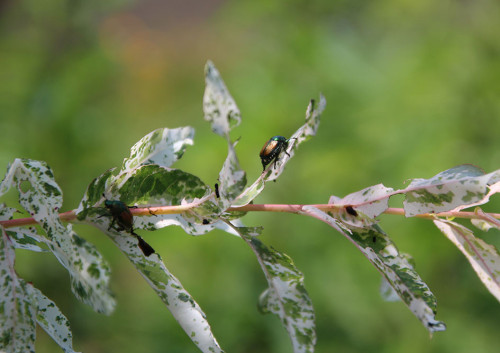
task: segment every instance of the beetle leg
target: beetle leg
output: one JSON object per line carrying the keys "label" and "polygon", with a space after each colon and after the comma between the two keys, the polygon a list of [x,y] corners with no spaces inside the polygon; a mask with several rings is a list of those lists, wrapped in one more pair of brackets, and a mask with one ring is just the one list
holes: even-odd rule
{"label": "beetle leg", "polygon": [[108,228],[108,232],[111,228],[115,229],[114,227],[116,219],[113,217],[111,222]]}

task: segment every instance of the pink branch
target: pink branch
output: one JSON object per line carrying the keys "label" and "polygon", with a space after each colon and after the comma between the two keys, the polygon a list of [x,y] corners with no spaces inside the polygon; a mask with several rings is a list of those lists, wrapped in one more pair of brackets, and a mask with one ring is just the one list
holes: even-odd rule
{"label": "pink branch", "polygon": [[[298,214],[301,213],[304,206],[311,206],[319,209],[323,211],[333,210],[346,207],[344,205],[326,204],[314,204],[310,205],[294,204],[250,204],[240,207],[231,207],[226,210],[229,212],[233,211],[246,212],[282,212]],[[138,216],[143,216],[163,214],[177,214],[182,213],[198,205],[194,203],[177,206],[168,206],[146,207],[130,209],[132,214]],[[414,216],[420,218],[435,219],[435,217],[443,217],[447,218],[451,217],[473,219],[485,219],[485,215],[496,219],[500,219],[500,213],[488,213],[478,214],[474,212],[456,211],[450,211],[433,214],[429,213]],[[37,225],[36,221],[32,217],[28,217],[2,221],[0,221],[0,226],[7,228],[31,225]],[[59,214],[59,216],[62,221],[70,222],[77,218],[74,210]],[[394,215],[404,215],[404,209],[400,208],[387,208],[383,213]]]}

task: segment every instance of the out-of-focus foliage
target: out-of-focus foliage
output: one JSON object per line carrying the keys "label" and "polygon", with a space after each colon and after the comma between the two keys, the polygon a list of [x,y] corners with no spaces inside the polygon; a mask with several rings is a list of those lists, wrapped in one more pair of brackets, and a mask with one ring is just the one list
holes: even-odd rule
{"label": "out-of-focus foliage", "polygon": [[[243,123],[233,131],[244,136],[236,147],[242,168],[251,181],[262,172],[258,152],[271,135],[289,136],[303,120],[303,107],[321,91],[328,101],[317,137],[298,151],[276,184],[268,186],[256,203],[323,203],[327,194],[343,195],[381,182],[394,186],[409,177],[428,178],[454,165],[471,162],[489,171],[497,169],[500,158],[500,20],[500,3],[492,0],[466,1],[245,1],[63,1],[3,0],[0,4],[0,168],[18,157],[44,160],[52,167],[65,194],[64,210],[74,208],[91,179],[113,165],[120,165],[130,145],[155,128],[191,125],[196,128],[195,144],[177,166],[203,178],[207,184],[214,183],[227,153],[225,142],[210,132],[208,124],[202,120],[203,66],[207,59],[215,61],[243,116]],[[372,267],[340,236],[333,238],[327,226],[292,215],[252,214],[245,217],[245,223],[264,225],[263,239],[290,255],[303,273],[317,315],[318,352],[423,352],[495,352],[500,342],[497,331],[500,306],[482,285],[462,255],[430,222],[384,216],[384,229],[391,234],[403,234],[395,239],[401,251],[413,254],[418,271],[439,300],[439,318],[447,322],[447,330],[431,339],[401,303],[384,303],[378,294],[379,282]],[[272,316],[255,316],[255,299],[267,285],[250,251],[240,245],[241,240],[221,232],[193,239],[176,229],[140,234],[161,253],[166,263],[202,306],[218,338],[228,352],[289,352],[290,344],[286,333]],[[88,227],[76,227],[78,234],[94,243],[112,266],[112,288],[117,295],[117,310],[110,318],[95,313],[74,299],[64,271],[42,254],[18,255],[17,270],[57,303],[72,324],[75,350],[96,352],[193,351],[193,346],[146,284],[111,243]],[[58,348],[39,331],[38,352],[51,352]],[[500,246],[497,229],[483,235],[488,243]],[[494,198],[485,211],[499,211],[500,205]]]}

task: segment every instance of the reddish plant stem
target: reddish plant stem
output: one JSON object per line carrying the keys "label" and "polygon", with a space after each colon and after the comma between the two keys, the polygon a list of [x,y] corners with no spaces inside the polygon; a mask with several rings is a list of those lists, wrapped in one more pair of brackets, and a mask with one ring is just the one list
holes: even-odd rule
{"label": "reddish plant stem", "polygon": [[[241,207],[232,207],[228,208],[228,212],[234,211],[245,212],[281,212],[292,213],[299,214],[304,206],[312,206],[324,211],[341,208],[345,206],[330,204],[315,204],[311,205],[291,204],[249,204]],[[176,214],[184,212],[192,208],[192,204],[177,206],[170,206],[150,207],[130,209],[133,215],[142,216],[162,214]],[[474,212],[458,211],[451,211],[434,214],[429,213],[417,215],[414,217],[432,219],[436,217],[452,218],[485,219],[485,217]],[[37,225],[36,221],[31,217],[27,218],[21,218],[3,221],[0,221],[0,226],[6,228],[31,225]],[[74,210],[59,214],[59,216],[62,221],[70,222],[76,219],[76,215]],[[400,208],[389,208],[384,211],[385,214],[398,215],[404,215],[404,209]],[[486,213],[489,216],[500,220],[500,213]]]}

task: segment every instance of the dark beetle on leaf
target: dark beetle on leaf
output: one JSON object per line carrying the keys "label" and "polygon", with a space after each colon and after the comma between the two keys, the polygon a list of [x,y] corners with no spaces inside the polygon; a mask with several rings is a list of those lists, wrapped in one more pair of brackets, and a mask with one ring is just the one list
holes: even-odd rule
{"label": "dark beetle on leaf", "polygon": [[128,206],[121,201],[113,200],[108,200],[106,199],[104,203],[105,206],[111,214],[112,220],[108,228],[109,231],[112,228],[116,230],[120,231],[124,230],[134,234],[133,229],[133,216],[131,212],[130,213],[130,208],[136,208],[136,206]]}
{"label": "dark beetle on leaf", "polygon": [[[135,236],[138,240],[138,245],[141,250],[145,256],[149,256],[155,252],[153,248],[137,234],[133,231],[133,216],[129,208],[137,208],[137,206],[128,206],[121,201],[117,200],[111,200],[105,199],[104,205],[110,213],[112,217],[112,220],[108,228],[109,231],[112,228],[118,231],[122,231],[124,230]],[[103,194],[104,198],[106,196]]]}
{"label": "dark beetle on leaf", "polygon": [[276,162],[278,161],[280,153],[283,151],[290,157],[290,156],[286,150],[291,139],[286,139],[285,137],[277,135],[271,138],[263,147],[260,152],[260,156],[263,167],[263,170],[265,170],[267,165],[274,161],[274,167],[276,167]]}

